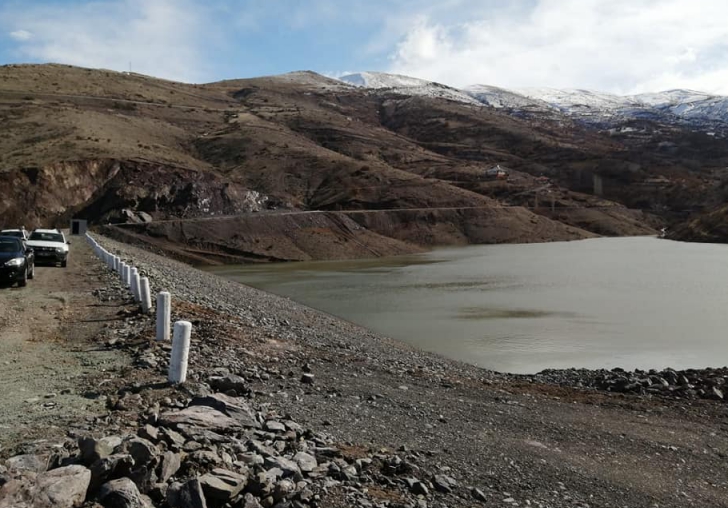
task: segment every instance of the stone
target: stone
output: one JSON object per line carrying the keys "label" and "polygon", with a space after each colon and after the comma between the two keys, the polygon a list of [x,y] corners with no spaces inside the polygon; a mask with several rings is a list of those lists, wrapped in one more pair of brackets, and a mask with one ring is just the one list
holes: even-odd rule
{"label": "stone", "polygon": [[147,439],[155,443],[159,441],[159,429],[151,425],[147,424],[139,430],[138,435],[142,438]]}
{"label": "stone", "polygon": [[279,480],[275,485],[273,493],[273,497],[276,502],[280,501],[286,498],[295,491],[295,487],[294,483],[289,480]]}
{"label": "stone", "polygon": [[174,428],[180,425],[187,425],[204,428],[215,431],[224,431],[241,428],[242,426],[238,421],[217,410],[207,406],[191,406],[180,411],[174,411],[162,413],[159,420],[160,425]]}
{"label": "stone", "polygon": [[251,428],[260,428],[261,426],[255,416],[255,413],[244,399],[236,397],[231,397],[224,394],[218,393],[202,397],[195,397],[190,403],[191,407],[199,406],[212,408],[234,419],[244,427]]}
{"label": "stone", "polygon": [[241,508],[262,508],[262,506],[259,502],[257,498],[250,493],[246,493],[243,499],[243,503],[238,503],[237,506]]}
{"label": "stone", "polygon": [[240,453],[236,456],[238,460],[249,466],[264,465],[264,460],[262,456],[255,453]]}
{"label": "stone", "polygon": [[48,456],[32,454],[21,454],[7,459],[5,463],[10,470],[21,471],[32,471],[37,473],[41,473],[47,470],[48,466],[49,458]]}
{"label": "stone", "polygon": [[251,477],[248,487],[250,493],[259,498],[264,498],[271,495],[274,488],[274,484],[270,477],[265,473],[261,472]]}
{"label": "stone", "polygon": [[223,469],[217,468],[211,471],[200,478],[200,483],[207,499],[213,500],[222,503],[226,503],[234,498],[242,491],[246,484],[248,479],[247,475],[244,475]]}
{"label": "stone", "polygon": [[300,473],[300,469],[296,462],[286,458],[278,456],[269,456],[271,457],[266,457],[264,463],[265,467],[269,469],[276,468],[280,469],[283,473],[284,477],[292,476],[298,473]]}
{"label": "stone", "polygon": [[213,389],[219,391],[224,392],[233,391],[239,394],[245,394],[248,390],[247,382],[241,377],[234,374],[226,374],[221,376],[215,376],[208,378],[208,382]]}
{"label": "stone", "polygon": [[133,438],[126,443],[127,450],[134,460],[136,466],[145,465],[149,464],[154,461],[159,453],[159,451],[155,445],[146,439],[140,438]]}
{"label": "stone", "polygon": [[296,463],[301,471],[307,473],[313,471],[318,465],[317,461],[315,457],[305,452],[299,452],[294,455],[293,459]]}
{"label": "stone", "polygon": [[165,428],[160,428],[159,433],[160,437],[169,445],[172,450],[178,450],[185,444],[185,440],[183,436],[175,431],[171,429]]}
{"label": "stone", "polygon": [[471,490],[471,494],[473,498],[479,501],[484,503],[488,501],[488,498],[483,491],[475,487],[474,486]]}
{"label": "stone", "polygon": [[193,452],[188,456],[189,460],[200,465],[205,466],[217,466],[222,464],[222,460],[220,456],[216,453],[210,450],[198,450]]}
{"label": "stone", "polygon": [[436,491],[443,493],[449,493],[457,486],[457,482],[453,479],[445,475],[435,475],[432,480],[432,483]]}
{"label": "stone", "polygon": [[167,451],[161,456],[160,463],[158,467],[158,478],[160,482],[165,483],[178,471],[181,465],[181,459],[179,454],[172,451]]}
{"label": "stone", "polygon": [[274,420],[267,420],[264,426],[266,430],[273,432],[285,432],[286,428],[284,424],[278,421]]}
{"label": "stone", "polygon": [[91,437],[84,437],[79,440],[78,444],[81,455],[82,461],[85,465],[91,465],[99,459],[107,457],[113,453],[116,447],[120,446],[123,439],[119,436],[107,436],[98,439]]}
{"label": "stone", "polygon": [[32,506],[51,506],[55,508],[71,508],[79,506],[84,502],[91,478],[91,472],[85,467],[78,465],[71,465],[42,473],[37,476],[32,496],[33,502]]}
{"label": "stone", "polygon": [[207,502],[202,487],[198,478],[194,478],[184,483],[175,483],[170,486],[167,492],[167,505],[171,507],[180,508],[207,508]]}
{"label": "stone", "polygon": [[115,454],[110,456],[101,458],[92,464],[90,468],[91,474],[91,480],[89,490],[94,491],[100,486],[105,483],[110,479],[116,478],[129,475],[133,467],[134,462],[131,456],[127,454]]}
{"label": "stone", "polygon": [[284,420],[283,423],[287,429],[296,433],[299,434],[303,432],[303,428],[297,423],[291,420]]}
{"label": "stone", "polygon": [[142,496],[134,482],[128,478],[122,478],[110,481],[102,485],[98,494],[98,498],[102,505],[107,508],[148,508],[149,504]]}
{"label": "stone", "polygon": [[716,400],[722,400],[724,399],[724,395],[722,390],[717,387],[713,386],[708,392],[709,397]]}
{"label": "stone", "polygon": [[413,494],[417,496],[426,496],[430,495],[430,491],[424,483],[418,480],[418,481],[414,482],[410,488]]}
{"label": "stone", "polygon": [[314,375],[311,373],[304,373],[301,377],[300,382],[304,384],[313,384],[314,382]]}

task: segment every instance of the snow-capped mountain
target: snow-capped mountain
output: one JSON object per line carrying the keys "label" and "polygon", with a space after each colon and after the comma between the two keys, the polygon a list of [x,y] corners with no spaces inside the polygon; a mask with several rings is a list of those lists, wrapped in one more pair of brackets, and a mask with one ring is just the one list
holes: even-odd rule
{"label": "snow-capped mountain", "polygon": [[440,98],[479,106],[484,104],[463,91],[441,84],[417,78],[393,74],[373,72],[362,72],[339,77],[340,80],[358,87],[380,90],[386,90],[387,92],[408,95]]}
{"label": "snow-capped mountain", "polygon": [[469,95],[482,103],[500,109],[541,111],[547,112],[555,108],[545,101],[537,98],[531,98],[521,94],[501,88],[487,85],[475,85],[464,88],[464,91]]}
{"label": "snow-capped mountain", "polygon": [[728,134],[728,97],[689,90],[675,90],[626,96],[580,89],[528,88],[509,90],[493,86],[478,84],[459,89],[438,83],[407,76],[375,72],[362,72],[338,78],[346,84],[379,92],[440,98],[478,106],[488,106],[515,114],[521,113],[536,114],[560,114],[572,119],[600,127],[608,127],[636,119],[649,119],[672,124],[681,124],[708,131],[714,131],[716,126]]}

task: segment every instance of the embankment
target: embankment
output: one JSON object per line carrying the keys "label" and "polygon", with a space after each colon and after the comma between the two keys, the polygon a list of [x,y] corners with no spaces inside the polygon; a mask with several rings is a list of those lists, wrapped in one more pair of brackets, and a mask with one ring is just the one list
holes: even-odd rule
{"label": "embankment", "polygon": [[195,264],[348,259],[389,256],[419,252],[432,246],[495,243],[519,243],[573,240],[597,236],[586,231],[550,220],[519,207],[499,208],[474,208],[325,212],[321,211],[305,212],[258,213],[239,216],[161,221],[142,224],[106,226],[103,233],[126,242],[142,245],[157,252],[163,252],[177,259]]}
{"label": "embankment", "polygon": [[[42,496],[51,485],[75,498],[65,505],[105,506],[318,507],[523,506],[562,507],[653,506],[681,508],[687,505],[728,507],[725,455],[728,441],[724,431],[724,402],[693,399],[668,389],[670,396],[634,390],[628,394],[573,388],[588,373],[512,376],[486,371],[410,348],[291,301],[249,288],[119,242],[98,238],[105,247],[149,276],[154,292],[165,289],[173,294],[173,319],[187,319],[194,324],[188,383],[178,388],[164,384],[170,345],[155,342],[153,317],[140,314],[116,276],[108,275],[94,291],[99,304],[119,309],[89,346],[132,358],[134,369],[104,371],[105,380],[96,384],[96,397],[106,397],[108,410],[95,419],[82,419],[64,439],[28,442],[1,450],[3,459],[13,452],[25,452],[0,468],[0,506],[20,506],[24,495]],[[620,380],[605,379],[607,386],[619,386]],[[131,497],[136,504],[114,504]]]}

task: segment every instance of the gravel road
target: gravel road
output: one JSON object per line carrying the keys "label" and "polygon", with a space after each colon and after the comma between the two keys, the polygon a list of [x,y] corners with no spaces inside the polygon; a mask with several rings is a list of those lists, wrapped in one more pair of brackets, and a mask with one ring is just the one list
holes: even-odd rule
{"label": "gravel road", "polygon": [[64,268],[37,266],[34,279],[24,288],[0,287],[0,426],[0,450],[15,443],[18,439],[45,438],[65,435],[69,423],[103,411],[105,400],[85,396],[90,381],[103,378],[103,370],[122,367],[129,359],[109,351],[97,349],[88,339],[95,337],[118,309],[116,305],[99,302],[90,292],[103,284],[107,277],[80,238],[71,248],[68,266]]}

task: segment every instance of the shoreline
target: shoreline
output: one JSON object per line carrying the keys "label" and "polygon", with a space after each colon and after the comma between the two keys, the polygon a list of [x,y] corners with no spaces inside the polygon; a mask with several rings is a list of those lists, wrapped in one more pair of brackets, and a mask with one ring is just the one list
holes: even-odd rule
{"label": "shoreline", "polygon": [[[173,319],[188,319],[194,324],[189,383],[176,389],[163,383],[169,345],[153,342],[153,319],[136,313],[110,274],[98,296],[123,305],[121,319],[110,322],[103,340],[111,350],[131,357],[135,370],[112,374],[113,382],[98,388],[107,399],[108,414],[86,429],[69,434],[62,463],[87,466],[78,445],[82,436],[122,436],[111,457],[131,453],[141,462],[140,446],[148,450],[157,475],[168,452],[180,459],[182,467],[163,482],[119,471],[116,482],[128,477],[153,506],[164,507],[180,489],[194,490],[199,481],[210,506],[215,506],[209,485],[218,468],[246,478],[244,487],[230,503],[237,507],[259,506],[404,507],[536,506],[549,507],[654,506],[728,506],[724,458],[728,442],[723,430],[724,406],[717,401],[607,392],[588,387],[578,388],[575,381],[506,375],[445,359],[388,339],[283,298],[277,297],[105,238],[97,238],[106,248],[134,261],[156,290],[172,291]],[[170,415],[184,414],[210,397],[230,397],[253,416],[262,429],[173,427],[184,435],[179,446],[168,443]],[[298,477],[282,468],[300,452],[313,456],[321,467]],[[43,444],[20,447],[27,453],[43,454]],[[89,489],[89,503],[100,494]]]}

